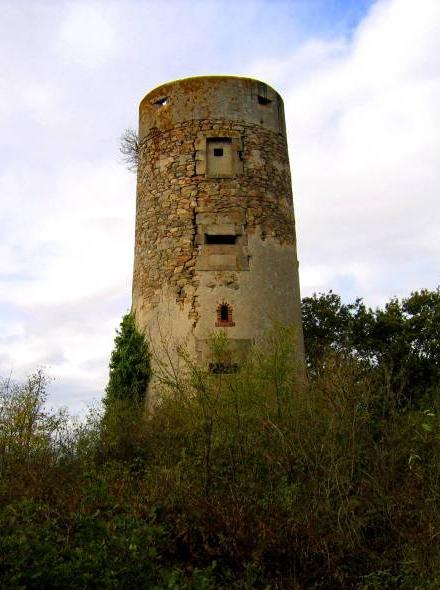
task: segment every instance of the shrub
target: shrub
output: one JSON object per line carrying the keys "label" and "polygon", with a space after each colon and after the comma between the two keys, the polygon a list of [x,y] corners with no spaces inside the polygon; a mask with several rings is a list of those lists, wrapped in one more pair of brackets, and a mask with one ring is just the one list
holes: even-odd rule
{"label": "shrub", "polygon": [[[298,379],[292,351],[294,339],[291,329],[277,326],[237,374],[214,374],[195,364],[181,351],[182,374],[167,376],[162,398],[152,416],[140,411],[143,403],[113,398],[102,417],[93,413],[84,425],[71,425],[68,437],[65,422],[53,422],[54,415],[41,410],[33,436],[46,442],[30,446],[38,451],[23,454],[20,429],[4,430],[16,444],[8,446],[7,464],[14,467],[4,470],[0,499],[0,586],[10,588],[78,588],[82,587],[176,589],[358,589],[435,590],[440,584],[440,425],[437,395],[433,388],[426,392],[424,409],[410,409],[399,404],[399,393],[381,372],[366,371],[364,360],[336,349],[327,353],[318,372],[307,384]],[[15,409],[2,424],[28,411],[27,395],[16,398]],[[213,347],[220,360],[227,342],[217,339]]]}
{"label": "shrub", "polygon": [[111,355],[110,366],[109,382],[106,388],[106,395],[103,402],[108,405],[117,400],[123,400],[137,404],[141,403],[144,399],[150,375],[150,357],[145,337],[137,330],[133,314],[129,313],[123,317],[115,338],[115,347]]}

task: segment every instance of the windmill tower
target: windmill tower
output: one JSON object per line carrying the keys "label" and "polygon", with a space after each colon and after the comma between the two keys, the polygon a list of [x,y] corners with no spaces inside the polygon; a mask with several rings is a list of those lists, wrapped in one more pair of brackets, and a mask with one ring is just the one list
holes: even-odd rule
{"label": "windmill tower", "polygon": [[171,340],[175,343],[183,343],[200,363],[210,363],[210,336],[220,330],[227,333],[231,359],[230,366],[211,366],[213,371],[234,371],[253,343],[276,321],[297,326],[297,359],[301,365],[304,358],[294,214],[283,105],[280,95],[268,85],[252,79],[226,76],[209,76],[178,80],[161,86],[148,93],[140,104],[139,135],[141,146],[138,165],[136,228],[132,307],[138,328],[146,333],[156,353]]}

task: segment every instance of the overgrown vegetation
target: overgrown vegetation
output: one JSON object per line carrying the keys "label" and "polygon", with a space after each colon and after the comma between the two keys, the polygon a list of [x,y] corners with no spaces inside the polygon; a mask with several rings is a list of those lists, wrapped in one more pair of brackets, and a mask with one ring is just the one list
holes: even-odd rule
{"label": "overgrown vegetation", "polygon": [[[76,424],[66,415],[45,410],[46,380],[39,373],[20,386],[4,381],[0,394],[0,579],[3,588],[294,589],[372,589],[435,590],[440,586],[440,430],[438,388],[433,375],[438,368],[437,348],[439,293],[421,292],[408,299],[418,306],[395,301],[381,313],[365,309],[359,301],[347,310],[334,293],[305,300],[305,329],[311,378],[307,384],[297,380],[292,354],[293,337],[289,328],[276,327],[237,375],[214,375],[186,360],[186,372],[168,376],[163,398],[153,416],[147,416],[116,395],[103,414],[91,412],[84,422]],[[420,334],[408,347],[397,337],[401,324],[409,321]],[[362,349],[355,339],[357,314],[370,329]],[[411,373],[417,359],[432,364],[421,379]],[[214,353],[221,358],[225,343],[221,338],[213,341]],[[381,346],[378,328],[382,322],[395,327],[387,331]],[[401,370],[407,371],[402,390]]]}
{"label": "overgrown vegetation", "polygon": [[150,376],[150,357],[148,347],[144,337],[136,328],[134,314],[128,313],[123,316],[119,329],[116,333],[114,350],[111,355],[110,363],[109,382],[106,388],[106,394],[103,403],[108,406],[117,401],[126,401],[136,404],[143,404]]}
{"label": "overgrown vegetation", "polygon": [[309,369],[312,375],[318,375],[324,365],[324,358],[330,351],[355,359],[369,371],[379,376],[383,383],[397,399],[400,408],[418,409],[429,403],[431,389],[436,389],[440,380],[440,289],[434,291],[424,290],[414,293],[400,301],[394,298],[385,305],[384,309],[373,310],[366,307],[360,298],[351,304],[343,304],[340,297],[332,292],[303,299],[303,313],[305,344]]}

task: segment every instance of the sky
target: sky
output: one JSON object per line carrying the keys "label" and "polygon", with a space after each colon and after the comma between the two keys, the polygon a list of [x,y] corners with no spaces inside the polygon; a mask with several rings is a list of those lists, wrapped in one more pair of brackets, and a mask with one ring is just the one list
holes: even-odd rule
{"label": "sky", "polygon": [[20,379],[41,366],[52,379],[49,402],[56,407],[66,405],[74,413],[84,412],[88,404],[101,398],[108,378],[108,364],[117,325],[130,307],[134,241],[135,176],[125,169],[118,150],[120,137],[126,128],[136,128],[138,103],[154,86],[176,78],[198,75],[227,74],[256,77],[274,86],[284,97],[293,182],[302,296],[333,290],[349,302],[358,296],[373,307],[423,288],[434,289],[440,284],[440,4],[439,0],[129,0],[122,1],[0,0],[0,376]]}

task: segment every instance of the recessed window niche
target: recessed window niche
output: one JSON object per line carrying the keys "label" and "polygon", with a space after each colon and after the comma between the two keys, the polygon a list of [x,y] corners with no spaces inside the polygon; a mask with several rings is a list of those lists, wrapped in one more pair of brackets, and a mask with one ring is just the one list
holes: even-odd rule
{"label": "recessed window niche", "polygon": [[233,156],[232,151],[231,138],[207,138],[207,172],[209,176],[219,177],[232,176],[234,172],[233,165]]}
{"label": "recessed window niche", "polygon": [[228,304],[223,302],[217,308],[217,319],[216,324],[215,322],[216,327],[231,327],[235,326],[232,316],[232,306]]}

